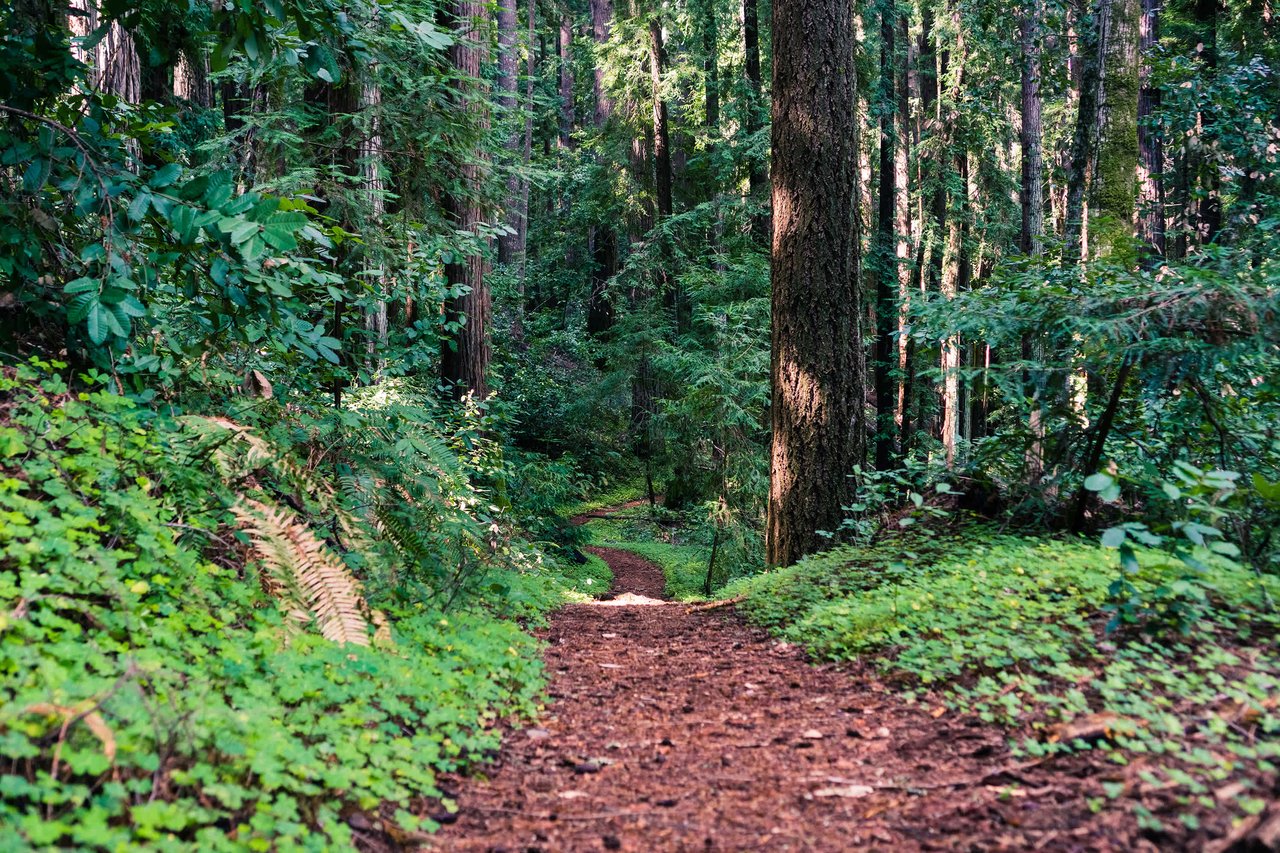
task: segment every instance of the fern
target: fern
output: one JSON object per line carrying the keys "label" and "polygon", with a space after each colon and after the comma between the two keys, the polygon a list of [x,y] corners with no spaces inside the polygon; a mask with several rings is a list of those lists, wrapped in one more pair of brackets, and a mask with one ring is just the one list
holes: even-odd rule
{"label": "fern", "polygon": [[[291,511],[242,496],[232,509],[242,528],[246,530],[268,573],[277,585],[272,591],[286,596],[286,606],[294,605],[291,616],[303,611],[313,614],[324,637],[340,644],[351,643],[362,646],[370,645],[368,609],[358,582],[339,558],[329,549]],[[377,626],[380,635],[385,628],[385,619]]]}

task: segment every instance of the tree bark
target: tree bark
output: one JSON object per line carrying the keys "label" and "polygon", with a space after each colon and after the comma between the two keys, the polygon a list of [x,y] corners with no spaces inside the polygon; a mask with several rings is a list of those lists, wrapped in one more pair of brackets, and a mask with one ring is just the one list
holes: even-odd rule
{"label": "tree bark", "polygon": [[[745,129],[748,136],[753,135],[761,129],[762,123],[763,97],[759,34],[758,0],[743,0],[743,27],[745,60],[744,64],[749,102],[745,111]],[[764,194],[768,181],[765,165],[759,158],[752,157],[749,161],[748,185],[750,198],[757,201]],[[768,212],[751,216],[752,235],[761,243],[768,241],[771,228]]]}
{"label": "tree bark", "polygon": [[1139,235],[1143,248],[1143,261],[1146,266],[1155,265],[1166,253],[1164,158],[1163,139],[1153,120],[1160,107],[1160,89],[1153,84],[1151,58],[1159,39],[1160,0],[1142,0],[1142,10],[1139,44],[1141,68],[1141,84],[1137,114],[1139,161]]}
{"label": "tree bark", "polygon": [[[606,293],[607,284],[617,272],[618,258],[617,232],[609,222],[601,222],[592,227],[589,238],[593,260],[587,310],[587,334],[598,337],[609,331],[614,324],[614,311]],[[609,41],[613,14],[613,0],[590,0],[592,38],[598,50]],[[603,65],[596,61],[594,73],[594,123],[598,133],[603,133],[612,117],[613,104],[604,92]]]}
{"label": "tree bark", "polygon": [[[459,400],[469,394],[483,400],[488,394],[487,375],[490,358],[489,330],[491,309],[489,292],[485,278],[487,267],[483,253],[475,253],[445,265],[445,278],[450,287],[463,287],[467,292],[447,300],[444,309],[446,321],[459,325],[443,348],[441,363],[442,378]],[[472,113],[472,119],[487,128],[488,120],[480,78],[483,64],[487,57],[488,3],[477,0],[454,0],[451,21],[457,32],[449,49],[450,59],[461,75],[455,84],[455,96],[459,106]],[[442,201],[445,210],[457,230],[472,233],[485,217],[478,198],[481,180],[480,151],[461,165],[463,188],[460,196],[448,196]]]}
{"label": "tree bark", "polygon": [[1139,160],[1138,116],[1140,87],[1138,58],[1140,10],[1141,0],[1110,0],[1110,14],[1102,18],[1101,48],[1102,52],[1098,105],[1100,112],[1096,170],[1090,186],[1090,255],[1097,256],[1107,254],[1116,247],[1130,242],[1134,233],[1134,223],[1137,206],[1137,172]]}
{"label": "tree bark", "polygon": [[663,91],[663,78],[666,62],[661,20],[655,16],[649,23],[650,44],[649,50],[652,97],[653,157],[655,197],[658,220],[668,218],[673,213],[673,183],[669,128],[668,107]]}
{"label": "tree bark", "polygon": [[[1020,129],[1021,171],[1020,201],[1021,213],[1019,248],[1027,257],[1038,258],[1043,252],[1044,218],[1044,181],[1042,99],[1040,92],[1040,22],[1043,17],[1043,0],[1023,0],[1019,24],[1022,59],[1021,70],[1021,125]],[[1040,481],[1043,471],[1045,429],[1042,402],[1044,383],[1039,371],[1027,370],[1023,377],[1026,393],[1031,405],[1028,422],[1031,439],[1026,452],[1027,480],[1034,484]],[[1027,334],[1020,343],[1024,362],[1037,361],[1043,349],[1043,343]]]}
{"label": "tree bark", "polygon": [[1084,203],[1090,170],[1090,162],[1097,143],[1100,118],[1099,102],[1103,71],[1101,51],[1102,39],[1110,14],[1111,0],[1098,0],[1091,14],[1087,14],[1082,4],[1085,0],[1075,0],[1077,13],[1076,19],[1080,32],[1078,49],[1080,72],[1079,98],[1068,167],[1063,239],[1063,260],[1068,263],[1078,263],[1082,258],[1083,245]]}
{"label": "tree bark", "polygon": [[857,278],[852,229],[856,183],[856,86],[852,0],[774,0],[772,29],[776,44],[773,77],[772,167],[774,224],[772,279],[771,415],[772,423],[771,474],[766,542],[769,565],[788,565],[827,543],[818,531],[836,531],[851,492],[849,475],[865,450],[864,375],[861,330],[861,288]]}
{"label": "tree bark", "polygon": [[895,119],[897,106],[895,37],[896,33],[895,8],[887,5],[881,8],[880,102],[878,106],[880,130],[878,202],[872,273],[875,278],[875,308],[876,330],[874,373],[874,390],[877,413],[874,446],[875,470],[886,471],[894,466],[895,398],[892,372],[896,357],[895,344],[898,322],[898,312],[894,297],[898,284],[896,271],[897,243],[895,238],[897,193],[897,152],[898,144]]}

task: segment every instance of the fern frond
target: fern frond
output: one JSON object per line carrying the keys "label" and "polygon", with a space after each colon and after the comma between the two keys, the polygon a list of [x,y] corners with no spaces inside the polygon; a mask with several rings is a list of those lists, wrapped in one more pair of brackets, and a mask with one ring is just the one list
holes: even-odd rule
{"label": "fern frond", "polygon": [[329,549],[289,510],[242,496],[231,509],[249,536],[265,567],[282,588],[291,591],[289,604],[300,605],[313,614],[324,637],[340,644],[370,645],[369,622],[364,615],[368,610],[359,585],[344,563]]}

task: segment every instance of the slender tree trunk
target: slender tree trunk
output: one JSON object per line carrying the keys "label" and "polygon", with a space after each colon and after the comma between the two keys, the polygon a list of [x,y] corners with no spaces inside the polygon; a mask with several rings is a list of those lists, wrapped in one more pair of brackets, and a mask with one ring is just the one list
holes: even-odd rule
{"label": "slender tree trunk", "polygon": [[652,95],[653,161],[655,196],[658,219],[665,219],[673,213],[673,181],[669,130],[668,107],[663,90],[663,79],[666,61],[661,20],[655,17],[649,24],[650,43],[649,52]]}
{"label": "slender tree trunk", "polygon": [[850,493],[849,472],[864,456],[865,432],[860,284],[856,279],[855,245],[852,232],[856,183],[856,83],[852,0],[774,0],[772,32],[775,38],[772,141],[773,211],[771,406],[772,429],[771,476],[767,531],[767,558],[769,565],[787,565],[826,544],[819,532],[837,530]]}
{"label": "slender tree trunk", "polygon": [[[444,307],[446,320],[458,326],[442,350],[442,377],[459,399],[471,393],[480,400],[488,395],[487,375],[490,358],[489,330],[490,322],[490,295],[485,278],[487,267],[483,253],[475,253],[445,265],[445,276],[449,286],[467,288],[467,293],[448,299]],[[488,3],[477,0],[454,0],[451,22],[458,32],[449,50],[451,60],[461,76],[454,86],[458,104],[472,114],[472,119],[485,127],[488,121],[480,77],[487,54]],[[486,217],[478,199],[482,174],[477,158],[468,158],[461,167],[462,189],[459,195],[445,197],[443,207],[458,230],[473,233]]]}
{"label": "slender tree trunk", "polygon": [[895,340],[898,323],[898,310],[894,297],[898,286],[896,265],[897,243],[895,236],[897,193],[896,74],[896,11],[891,5],[883,5],[881,11],[880,101],[879,190],[872,273],[875,278],[875,310],[876,330],[874,376],[874,390],[877,414],[874,447],[874,462],[877,470],[886,471],[894,466],[895,399],[892,373],[896,355]]}
{"label": "slender tree trunk", "polygon": [[[603,335],[612,327],[614,320],[613,308],[606,294],[607,284],[617,272],[618,258],[617,233],[609,222],[601,222],[592,227],[589,237],[593,257],[587,315],[587,332],[593,336]],[[598,50],[609,41],[613,11],[612,0],[590,0],[592,38]],[[603,64],[596,61],[594,75],[594,123],[598,133],[603,133],[612,117],[613,104],[604,92]]]}
{"label": "slender tree trunk", "polygon": [[[1222,225],[1222,210],[1219,171],[1216,163],[1198,163],[1197,172],[1203,184],[1201,188],[1202,199],[1198,203],[1195,232],[1198,243],[1204,245],[1214,242]],[[1200,31],[1203,47],[1202,54],[1205,71],[1209,77],[1216,76],[1218,60],[1218,17],[1221,6],[1219,0],[1195,0],[1193,14]],[[1211,135],[1215,117],[1212,111],[1204,111],[1199,114],[1200,132],[1202,136]]]}
{"label": "slender tree trunk", "polygon": [[[1044,218],[1044,181],[1042,99],[1040,92],[1040,22],[1043,17],[1043,0],[1023,0],[1019,24],[1022,59],[1021,72],[1021,127],[1020,250],[1029,257],[1038,258],[1043,250]],[[1026,456],[1027,480],[1037,484],[1043,476],[1045,430],[1042,403],[1044,384],[1038,371],[1028,371],[1023,378],[1031,404],[1028,427],[1031,437]],[[1022,341],[1022,356],[1025,362],[1037,362],[1043,350],[1043,343],[1028,334]]]}
{"label": "slender tree trunk", "polygon": [[[383,148],[381,130],[381,113],[382,95],[378,82],[367,75],[360,83],[359,106],[365,128],[359,139],[357,164],[369,214],[369,221],[363,224],[365,228],[379,230],[386,211],[386,195],[382,172]],[[375,374],[383,367],[384,362],[375,355],[385,346],[388,338],[388,305],[386,299],[387,280],[380,276],[369,281],[378,290],[378,297],[365,313],[365,327],[368,334],[367,352],[370,373]],[[380,265],[366,257],[365,266],[367,273]]]}
{"label": "slender tree trunk", "polygon": [[[1068,167],[1063,242],[1063,260],[1074,264],[1081,260],[1083,248],[1084,204],[1089,179],[1090,165],[1099,135],[1100,112],[1099,105],[1103,75],[1101,48],[1103,35],[1109,19],[1112,0],[1098,0],[1091,14],[1078,4],[1076,19],[1080,32],[1078,44],[1080,79],[1078,105]],[[1085,0],[1073,0],[1081,5]]]}
{"label": "slender tree trunk", "polygon": [[[895,150],[895,205],[896,255],[899,294],[898,343],[898,365],[901,378],[897,387],[897,406],[895,421],[902,439],[901,428],[905,418],[909,393],[906,377],[909,351],[908,337],[913,276],[914,235],[911,215],[910,156],[911,135],[910,130],[910,70],[914,49],[909,37],[907,17],[904,13],[898,17],[897,43],[900,45],[896,73],[897,103],[894,126],[897,139]],[[900,452],[905,453],[906,444],[900,444]]]}
{"label": "slender tree trunk", "polygon": [[1139,234],[1143,248],[1144,264],[1153,265],[1166,254],[1164,158],[1163,139],[1153,120],[1160,107],[1160,89],[1153,84],[1151,62],[1153,52],[1159,40],[1160,0],[1142,0],[1140,36],[1141,85],[1137,118],[1140,159],[1139,168]]}
{"label": "slender tree trunk", "polygon": [[[745,60],[745,73],[747,80],[749,102],[746,109],[745,128],[748,135],[753,135],[762,128],[763,97],[759,34],[758,0],[743,0],[743,25]],[[748,182],[750,198],[758,201],[764,193],[769,179],[764,162],[757,158],[750,158]],[[752,235],[761,243],[768,242],[771,226],[768,212],[751,217]]]}

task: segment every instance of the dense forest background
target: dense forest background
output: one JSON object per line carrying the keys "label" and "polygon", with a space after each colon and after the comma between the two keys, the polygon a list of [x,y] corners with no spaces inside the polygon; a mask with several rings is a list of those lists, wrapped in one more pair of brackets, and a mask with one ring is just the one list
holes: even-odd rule
{"label": "dense forest background", "polygon": [[[0,485],[0,847],[66,843],[103,847],[170,837],[207,845],[304,839],[318,826],[334,844],[351,842],[339,810],[391,802],[398,833],[432,823],[407,805],[494,744],[493,719],[533,712],[541,674],[525,625],[566,599],[607,588],[608,572],[563,516],[588,495],[639,498],[653,507],[647,546],[681,594],[749,593],[753,576],[838,545],[869,549],[966,530],[1101,536],[1088,603],[1115,626],[1219,631],[1218,609],[1267,613],[1280,564],[1280,22],[1270,0],[1099,0],[788,2],[761,0],[462,0],[9,1],[0,11],[0,449],[6,474]],[[822,634],[825,654],[849,656],[868,646]],[[854,589],[820,582],[804,605]]]}

